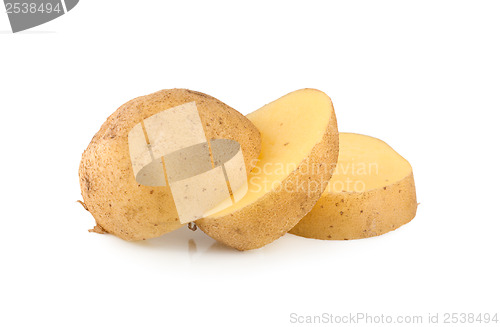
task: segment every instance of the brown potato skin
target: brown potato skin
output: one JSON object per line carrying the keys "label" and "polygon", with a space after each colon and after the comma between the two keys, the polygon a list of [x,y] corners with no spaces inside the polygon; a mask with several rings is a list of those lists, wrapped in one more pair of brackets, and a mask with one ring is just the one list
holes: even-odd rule
{"label": "brown potato skin", "polygon": [[414,179],[412,173],[400,181],[382,188],[359,193],[353,192],[333,193],[325,192],[315,206],[290,232],[296,235],[311,238],[326,240],[345,240],[366,238],[381,235],[396,229],[412,220],[416,216],[417,204]]}
{"label": "brown potato skin", "polygon": [[196,103],[207,139],[230,139],[240,142],[248,174],[252,168],[252,161],[259,157],[261,143],[259,131],[245,116],[218,100],[203,93],[182,89],[171,89],[136,98],[124,104],[109,117],[94,137],[83,154],[79,169],[79,176],[82,195],[85,205],[95,219],[97,226],[104,231],[115,235],[125,240],[142,240],[157,237],[181,227],[169,187],[156,187],[140,185],[135,181],[128,147],[128,133],[137,123],[163,110],[193,101]]}
{"label": "brown potato skin", "polygon": [[314,193],[303,192],[299,189],[289,192],[283,188],[279,191],[271,191],[251,205],[244,207],[237,211],[224,217],[212,218],[203,218],[196,221],[197,226],[211,237],[229,246],[242,251],[260,248],[283,236],[294,226],[310,211],[325,189],[335,169],[339,151],[339,136],[335,114],[332,113],[327,129],[321,141],[314,146],[308,158],[301,162],[297,169],[283,181],[281,185],[300,185],[300,181],[316,181],[321,185]]}

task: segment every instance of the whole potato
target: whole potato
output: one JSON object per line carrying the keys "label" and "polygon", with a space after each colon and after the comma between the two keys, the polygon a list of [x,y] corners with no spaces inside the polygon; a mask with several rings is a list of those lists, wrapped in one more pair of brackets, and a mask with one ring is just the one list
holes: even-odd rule
{"label": "whole potato", "polygon": [[261,144],[260,134],[256,127],[245,117],[235,110],[216,99],[205,94],[184,89],[171,89],[136,98],[124,104],[110,116],[95,135],[82,156],[79,171],[80,186],[85,206],[95,219],[97,225],[93,231],[110,233],[126,240],[142,240],[157,237],[181,227],[172,194],[168,187],[139,185],[134,176],[129,150],[128,134],[131,129],[145,119],[164,110],[195,101],[207,139],[228,139],[237,141],[241,147],[248,175],[252,167],[252,161],[259,156]]}

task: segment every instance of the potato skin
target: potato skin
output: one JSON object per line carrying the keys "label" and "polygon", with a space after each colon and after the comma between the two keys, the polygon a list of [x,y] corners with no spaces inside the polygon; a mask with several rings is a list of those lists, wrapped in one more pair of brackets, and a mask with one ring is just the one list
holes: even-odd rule
{"label": "potato skin", "polygon": [[221,138],[234,140],[240,143],[244,157],[248,174],[252,167],[251,163],[259,156],[261,143],[260,134],[256,127],[245,117],[235,110],[211,96],[201,93],[184,89],[171,89],[136,98],[124,104],[109,117],[94,137],[83,154],[79,169],[79,176],[82,195],[85,205],[95,219],[98,229],[115,235],[125,240],[142,240],[156,237],[181,227],[169,187],[156,187],[140,185],[135,181],[128,146],[128,133],[137,123],[163,110],[193,101],[196,103],[207,138]]}
{"label": "potato skin", "polygon": [[353,192],[333,193],[325,192],[313,209],[289,232],[303,237],[327,240],[345,240],[366,238],[380,235],[396,229],[412,220],[416,216],[417,205],[414,179],[412,173],[400,181],[382,188],[360,193]]}
{"label": "potato skin", "polygon": [[299,189],[292,192],[281,187],[279,191],[271,191],[254,203],[224,217],[212,218],[203,218],[196,221],[197,226],[211,237],[229,246],[242,251],[260,248],[274,241],[287,233],[303,217],[309,212],[320,197],[327,185],[335,169],[339,151],[339,137],[335,115],[333,112],[327,128],[321,141],[314,146],[309,156],[300,163],[296,170],[283,181],[280,185],[299,185],[303,181],[318,182],[320,186],[313,192],[304,192]]}

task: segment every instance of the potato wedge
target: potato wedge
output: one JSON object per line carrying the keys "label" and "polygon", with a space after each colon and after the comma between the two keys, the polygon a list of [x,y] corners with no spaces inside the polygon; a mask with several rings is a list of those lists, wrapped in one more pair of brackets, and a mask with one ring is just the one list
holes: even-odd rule
{"label": "potato wedge", "polygon": [[380,235],[393,230],[412,220],[416,214],[417,206],[415,186],[412,169],[409,163],[395,151],[381,140],[363,135],[348,133],[340,133],[340,152],[337,168],[327,188],[314,208],[289,232],[304,237],[328,240],[344,240],[365,238]]}
{"label": "potato wedge", "polygon": [[338,133],[336,119],[330,98],[322,92],[314,89],[303,89],[289,94],[248,115],[248,119],[259,129],[262,139],[262,150],[256,166],[249,176],[249,192],[236,204],[212,216],[197,220],[196,224],[211,237],[238,250],[246,250],[258,248],[272,242],[285,234],[305,215],[310,211],[325,189],[336,165],[338,154]]}
{"label": "potato wedge", "polygon": [[156,237],[181,227],[173,198],[169,188],[161,186],[147,186],[138,184],[133,173],[129,149],[128,134],[132,128],[146,119],[162,111],[195,101],[206,137],[210,139],[227,139],[237,141],[241,147],[247,172],[251,170],[253,161],[257,158],[260,152],[261,143],[259,131],[247,118],[217,99],[201,93],[183,89],[174,89],[161,91],[134,99],[123,105],[106,120],[83,154],[79,170],[80,185],[85,205],[95,219],[97,225],[94,231],[111,233],[125,240],[142,240]]}

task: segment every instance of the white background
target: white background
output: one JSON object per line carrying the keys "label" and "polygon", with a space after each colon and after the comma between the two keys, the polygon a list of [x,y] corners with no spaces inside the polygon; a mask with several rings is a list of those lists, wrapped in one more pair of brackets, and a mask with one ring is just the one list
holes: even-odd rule
{"label": "white background", "polygon": [[[500,36],[500,1],[166,1],[82,0],[77,7],[59,19],[20,34],[12,34],[3,7],[0,16],[1,203],[0,326],[290,326],[290,313],[302,315],[365,313],[392,315],[499,311],[499,184]],[[217,244],[200,231],[192,232],[184,228],[157,239],[134,243],[125,242],[113,236],[87,233],[93,226],[93,217],[74,201],[81,199],[77,172],[81,154],[108,115],[129,99],[165,88],[185,87],[212,95],[246,114],[293,90],[306,87],[322,89],[332,97],[341,131],[363,133],[385,140],[412,163],[420,205],[416,217],[410,224],[383,236],[359,241],[319,241],[288,235],[261,249],[242,253]]]}

